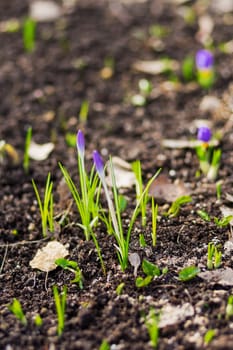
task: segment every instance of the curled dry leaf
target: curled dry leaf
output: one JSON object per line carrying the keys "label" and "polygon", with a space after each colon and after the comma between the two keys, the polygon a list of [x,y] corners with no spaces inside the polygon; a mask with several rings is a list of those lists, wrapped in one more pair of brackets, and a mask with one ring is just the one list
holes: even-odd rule
{"label": "curled dry leaf", "polygon": [[49,154],[53,151],[54,147],[54,144],[52,143],[38,144],[33,141],[31,141],[29,149],[29,155],[31,159],[39,161],[42,161],[48,158]]}
{"label": "curled dry leaf", "polygon": [[198,276],[206,281],[211,284],[217,284],[225,286],[233,286],[233,269],[232,269],[228,267],[227,268],[223,268],[215,270],[207,271],[199,273]]}
{"label": "curled dry leaf", "polygon": [[137,276],[137,272],[138,268],[140,265],[141,261],[140,256],[136,253],[130,253],[129,256],[129,261],[132,267],[133,265],[134,269],[134,274],[135,278]]}
{"label": "curled dry leaf", "polygon": [[30,3],[30,11],[29,15],[30,17],[38,22],[42,22],[53,21],[60,17],[62,13],[62,10],[60,6],[53,1],[47,0],[43,1],[39,0]]}
{"label": "curled dry leaf", "polygon": [[199,107],[201,111],[206,112],[210,111],[210,112],[214,111],[213,112],[217,109],[221,108],[222,104],[222,102],[215,96],[207,95],[203,97],[200,103]]}
{"label": "curled dry leaf", "polygon": [[162,174],[161,174],[153,181],[149,189],[149,194],[153,197],[159,200],[167,201],[168,202],[172,202],[176,200],[178,198],[185,195],[189,195],[188,190],[185,186],[185,184],[180,180],[176,180],[173,184],[172,182],[166,175]]}
{"label": "curled dry leaf", "polygon": [[[182,140],[168,139],[164,139],[162,142],[162,146],[167,148],[176,149],[182,149],[186,148],[190,149],[196,148],[196,147],[201,145],[202,143],[201,141],[197,140]],[[219,145],[219,141],[215,139],[214,139],[210,141],[209,144],[211,147],[215,147]]]}
{"label": "curled dry leaf", "polygon": [[41,249],[38,250],[35,256],[30,262],[30,266],[34,269],[38,269],[45,272],[48,272],[53,270],[56,269],[57,265],[55,264],[55,260],[66,257],[69,253],[69,252],[64,245],[56,241],[51,241],[53,242],[49,242],[46,246]]}
{"label": "curled dry leaf", "polygon": [[[131,188],[136,183],[136,179],[130,164],[122,159],[118,157],[112,157],[112,163],[116,181],[116,184],[117,188]],[[107,166],[108,175],[106,178],[107,184],[112,187],[112,181],[110,167],[110,163],[108,163]]]}
{"label": "curled dry leaf", "polygon": [[161,317],[159,323],[159,327],[162,328],[168,327],[182,322],[185,321],[186,318],[191,317],[194,315],[194,310],[193,306],[189,303],[185,303],[182,305],[174,306],[170,304],[165,305],[162,309],[161,312]]}

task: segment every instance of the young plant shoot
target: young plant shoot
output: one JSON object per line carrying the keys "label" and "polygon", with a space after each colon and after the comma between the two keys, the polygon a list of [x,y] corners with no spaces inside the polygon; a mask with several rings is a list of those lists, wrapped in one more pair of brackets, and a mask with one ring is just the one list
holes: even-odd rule
{"label": "young plant shoot", "polygon": [[147,329],[150,338],[150,342],[153,348],[154,349],[156,349],[158,347],[159,335],[159,315],[157,315],[154,309],[151,309],[145,319],[145,325]]}
{"label": "young plant shoot", "polygon": [[29,127],[26,134],[25,143],[24,155],[23,162],[23,166],[25,173],[28,173],[29,169],[29,149],[31,141],[32,135],[32,127]]}
{"label": "young plant shoot", "polygon": [[25,51],[30,52],[31,52],[34,50],[35,46],[35,38],[36,26],[36,22],[31,18],[26,18],[23,24],[23,42]]}
{"label": "young plant shoot", "polygon": [[8,306],[8,308],[15,316],[23,325],[27,325],[27,320],[22,308],[20,301],[18,299],[14,298],[12,303]]}
{"label": "young plant shoot", "polygon": [[203,174],[210,180],[215,180],[217,176],[219,167],[220,166],[221,150],[219,149],[213,149],[209,144],[210,139],[211,141],[212,134],[210,129],[206,126],[203,126],[198,129],[197,138],[201,143],[196,149],[196,153],[199,160],[200,168]]}
{"label": "young plant shoot", "polygon": [[44,237],[46,237],[48,232],[48,230],[53,233],[54,229],[54,225],[53,208],[53,196],[52,191],[53,187],[53,183],[51,180],[51,174],[49,173],[47,177],[46,184],[43,202],[37,187],[33,179],[32,178],[32,183],[36,196],[41,216],[42,226],[42,233]]}
{"label": "young plant shoot", "polygon": [[118,259],[121,266],[122,271],[126,270],[128,263],[128,255],[130,238],[132,229],[138,214],[138,210],[142,201],[143,201],[146,194],[153,180],[157,177],[160,170],[156,173],[148,183],[145,188],[138,201],[131,218],[127,232],[124,235],[123,229],[123,225],[121,216],[121,212],[119,204],[119,196],[117,190],[116,181],[113,167],[111,158],[110,161],[110,170],[112,179],[114,204],[111,198],[110,193],[107,186],[104,169],[104,165],[101,157],[97,150],[93,151],[93,159],[95,166],[96,170],[98,174],[104,190],[109,210],[111,222],[113,227],[113,234],[116,241],[116,247]]}
{"label": "young plant shoot", "polygon": [[215,78],[214,63],[214,59],[213,55],[209,50],[201,49],[196,54],[196,58],[195,56],[197,75],[197,80],[200,86],[206,89],[208,89],[212,87],[214,83]]}
{"label": "young plant shoot", "polygon": [[210,242],[209,244],[208,242],[207,259],[207,268],[210,270],[214,268],[215,269],[219,268],[221,265],[222,259],[222,255],[221,251],[219,251],[218,247],[213,244],[215,243]]}
{"label": "young plant shoot", "polygon": [[60,337],[63,332],[65,324],[65,312],[66,304],[67,292],[67,288],[68,287],[64,286],[62,291],[59,296],[59,294],[57,286],[53,286],[53,291],[54,299],[57,315],[57,323],[58,321],[57,328],[57,333]]}

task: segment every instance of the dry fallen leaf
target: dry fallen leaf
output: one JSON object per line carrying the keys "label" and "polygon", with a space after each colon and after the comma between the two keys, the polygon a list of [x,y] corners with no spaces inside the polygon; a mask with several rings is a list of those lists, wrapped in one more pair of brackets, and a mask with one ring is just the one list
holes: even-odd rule
{"label": "dry fallen leaf", "polygon": [[53,21],[57,19],[61,16],[62,12],[62,10],[60,6],[53,1],[47,0],[36,0],[30,4],[30,11],[29,16],[36,21],[39,22]]}
{"label": "dry fallen leaf", "polygon": [[233,269],[226,267],[228,268],[223,268],[215,270],[208,271],[202,272],[198,274],[199,277],[205,280],[209,283],[213,284],[217,284],[225,286],[233,286]]}
{"label": "dry fallen leaf", "polygon": [[153,197],[159,200],[167,201],[168,202],[172,202],[174,201],[181,196],[188,195],[188,190],[185,186],[185,184],[180,180],[176,180],[173,184],[171,181],[166,175],[162,174],[161,174],[153,181],[149,189],[149,194]]}
{"label": "dry fallen leaf", "polygon": [[66,257],[69,253],[69,252],[65,247],[64,245],[56,241],[51,241],[53,242],[49,242],[46,246],[41,249],[38,250],[35,256],[30,262],[30,266],[34,269],[38,269],[45,272],[48,272],[53,270],[56,269],[57,265],[55,264],[55,260]]}
{"label": "dry fallen leaf", "polygon": [[159,323],[159,327],[162,328],[176,324],[185,321],[186,318],[191,317],[194,315],[194,310],[193,306],[189,303],[185,303],[182,305],[174,306],[170,304],[165,305],[162,309],[161,311],[161,315]]}
{"label": "dry fallen leaf", "polygon": [[38,144],[33,141],[31,141],[29,149],[29,157],[34,160],[41,161],[47,159],[49,155],[53,150],[54,148],[54,144],[52,143]]}
{"label": "dry fallen leaf", "polygon": [[[136,183],[136,179],[130,164],[122,159],[118,157],[112,157],[112,163],[116,181],[117,188],[131,188]],[[112,187],[112,182],[110,169],[110,165],[108,162],[107,168],[108,172],[108,176],[106,178],[107,184]]]}
{"label": "dry fallen leaf", "polygon": [[136,277],[137,276],[137,272],[138,268],[140,265],[141,261],[140,256],[136,253],[130,253],[129,256],[129,258],[128,258],[131,265],[132,266],[134,267],[134,277]]}
{"label": "dry fallen leaf", "polygon": [[168,70],[170,70],[175,71],[179,69],[179,64],[177,61],[168,59],[170,60],[163,60],[143,61],[138,61],[133,64],[133,68],[138,71],[141,72],[154,75],[160,74],[165,72]]}

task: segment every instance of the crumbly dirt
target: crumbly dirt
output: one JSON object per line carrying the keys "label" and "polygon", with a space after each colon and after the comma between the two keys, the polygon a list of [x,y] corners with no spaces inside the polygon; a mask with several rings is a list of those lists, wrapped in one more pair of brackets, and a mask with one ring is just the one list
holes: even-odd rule
{"label": "crumbly dirt", "polygon": [[[0,349],[75,349],[90,350],[99,349],[104,338],[109,344],[111,350],[152,349],[144,317],[152,307],[159,313],[165,305],[180,306],[189,303],[193,313],[160,328],[158,350],[211,349],[232,349],[232,319],[226,319],[226,307],[228,298],[233,292],[232,286],[209,282],[197,277],[188,282],[178,280],[178,273],[184,266],[195,265],[202,271],[206,270],[207,245],[211,241],[217,242],[223,252],[221,268],[233,268],[232,256],[224,251],[224,243],[233,237],[230,226],[219,228],[212,222],[203,221],[196,212],[199,208],[206,211],[212,216],[221,217],[220,209],[224,204],[232,207],[225,197],[226,193],[232,194],[233,133],[232,128],[233,60],[232,53],[223,53],[219,48],[221,43],[232,40],[233,13],[218,14],[200,1],[190,1],[186,4],[197,15],[193,23],[186,23],[180,14],[183,7],[172,1],[152,0],[145,1],[79,0],[69,11],[65,10],[57,21],[37,24],[35,51],[27,54],[23,48],[21,31],[10,33],[1,31],[0,70],[0,138],[13,146],[19,154],[19,163],[14,165],[7,155],[0,166],[0,273],[1,290],[0,299]],[[63,162],[77,183],[76,149],[67,145],[64,137],[68,132],[75,133],[82,128],[86,139],[86,161],[89,168],[92,164],[92,150],[98,149],[106,161],[110,155],[120,157],[129,162],[140,159],[145,183],[159,169],[172,180],[180,179],[188,186],[192,202],[183,206],[177,218],[169,218],[162,215],[169,205],[165,201],[159,202],[159,217],[157,227],[157,246],[151,247],[151,210],[148,204],[147,225],[143,228],[138,218],[133,230],[130,243],[130,253],[137,253],[162,269],[167,267],[169,272],[154,279],[147,287],[139,288],[135,285],[134,269],[130,264],[124,273],[119,267],[113,237],[108,234],[104,224],[99,224],[95,231],[106,267],[106,275],[103,274],[93,240],[86,241],[81,229],[76,225],[79,221],[77,210],[72,206],[64,226],[57,228],[54,233],[42,239],[40,215],[31,181],[33,178],[40,190],[44,190],[47,175],[50,171],[54,184],[54,197],[56,213],[66,210],[70,202],[61,189],[62,175],[57,162]],[[133,64],[139,60],[156,60],[166,56],[180,62],[188,55],[193,55],[202,46],[198,40],[198,19],[204,15],[210,15],[214,23],[212,35],[217,77],[215,84],[209,91],[205,91],[196,84],[184,82],[180,69],[175,73],[152,75],[135,71]],[[216,184],[196,176],[198,164],[194,149],[167,149],[162,146],[162,141],[167,138],[178,140],[195,138],[197,118],[211,122],[214,131],[224,131],[220,143],[222,157],[218,177],[222,184],[221,200],[216,200]],[[83,273],[83,289],[72,283],[73,273],[59,268],[46,274],[32,269],[29,264],[37,251],[53,238],[69,246],[69,259],[77,262]],[[33,140],[39,143],[53,142],[56,146],[47,159],[40,162],[31,159],[28,175],[22,167],[26,131],[32,126]],[[57,319],[52,289],[56,284],[61,292],[64,285],[68,287],[65,328],[61,337],[57,336]],[[22,22],[28,13],[28,1],[0,1],[0,22],[15,18]],[[154,88],[145,106],[135,108],[130,101],[131,96],[138,93],[138,81],[143,78],[149,79]],[[14,297],[20,301],[28,321],[26,326],[22,325],[8,309]],[[219,99],[221,106],[211,111],[200,110],[200,104],[204,96],[209,94]],[[129,221],[135,202],[135,190],[124,190],[129,205],[123,215],[125,226]],[[167,34],[160,41],[150,35],[149,27],[156,24],[166,27]],[[89,114],[86,124],[81,123],[78,115],[83,100],[89,101]],[[215,329],[215,335],[210,345],[204,344],[204,336],[209,329]],[[109,58],[114,60],[114,66],[108,77],[102,69]],[[167,82],[175,77],[181,83],[176,90]],[[143,249],[139,243],[139,233],[144,234],[147,245]],[[44,323],[37,327],[33,319],[39,313]],[[121,294],[117,296],[116,287],[123,282],[124,286]],[[145,276],[140,265],[137,276]],[[101,194],[101,201],[106,204]]]}

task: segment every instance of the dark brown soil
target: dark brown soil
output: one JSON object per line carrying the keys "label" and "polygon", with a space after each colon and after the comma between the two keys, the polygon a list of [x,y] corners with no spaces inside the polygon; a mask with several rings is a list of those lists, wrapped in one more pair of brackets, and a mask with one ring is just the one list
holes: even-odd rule
{"label": "dark brown soil", "polygon": [[[233,287],[207,282],[198,277],[188,282],[179,282],[178,273],[183,266],[197,265],[203,272],[206,268],[207,244],[211,241],[218,241],[223,252],[222,268],[233,267],[232,257],[224,253],[223,246],[231,235],[229,226],[220,229],[212,222],[205,222],[196,213],[197,209],[204,209],[212,216],[221,217],[220,208],[225,201],[225,193],[232,194],[233,126],[225,128],[232,114],[233,55],[221,52],[219,44],[232,40],[233,26],[233,13],[221,15],[203,7],[202,1],[190,1],[187,6],[193,9],[197,19],[191,24],[186,23],[180,14],[181,7],[169,1],[157,0],[138,1],[98,0],[80,0],[56,22],[37,24],[36,49],[31,53],[26,53],[23,47],[21,32],[11,33],[1,32],[0,69],[0,138],[15,147],[19,154],[20,162],[15,166],[7,156],[0,166],[0,268],[1,293],[0,320],[0,349],[75,349],[90,350],[99,349],[101,342],[106,338],[111,350],[152,349],[144,318],[152,307],[159,312],[165,304],[177,306],[187,303],[193,305],[193,315],[160,329],[158,350],[177,349],[233,349],[232,320],[226,319],[225,311],[228,298],[233,292]],[[59,206],[58,190],[62,175],[57,162],[62,162],[77,180],[76,149],[68,146],[65,141],[66,132],[76,133],[80,127],[86,136],[86,154],[88,166],[92,163],[92,152],[95,148],[101,151],[105,160],[112,154],[130,162],[140,158],[145,183],[159,168],[173,180],[177,178],[188,184],[193,202],[184,206],[177,217],[169,219],[161,215],[167,207],[164,203],[159,205],[160,219],[158,223],[156,248],[151,245],[151,212],[148,204],[148,224],[144,229],[138,220],[132,233],[130,250],[163,268],[168,267],[168,273],[157,278],[144,288],[136,288],[132,265],[123,274],[118,264],[113,238],[101,224],[95,229],[108,274],[103,275],[94,244],[85,240],[82,230],[78,227],[79,215],[73,206],[67,224],[45,241],[42,240],[40,216],[31,182],[33,178],[41,191],[44,187],[47,175],[50,171],[54,182],[55,205]],[[133,64],[138,60],[155,60],[167,56],[180,62],[188,55],[194,55],[201,46],[197,39],[198,19],[203,14],[211,15],[215,25],[212,35],[217,74],[216,84],[207,92],[195,84],[192,88],[183,79],[180,70],[175,75],[183,86],[177,90],[160,89],[162,83],[170,79],[172,74],[148,75],[134,71]],[[206,119],[212,123],[214,131],[225,130],[221,140],[222,158],[218,178],[222,183],[222,200],[216,201],[215,183],[209,183],[202,177],[195,177],[198,164],[194,149],[167,149],[162,147],[162,139],[169,138],[180,140],[195,138],[196,130],[194,123],[195,119]],[[58,268],[48,274],[47,283],[45,273],[33,270],[29,264],[36,252],[53,238],[69,246],[70,258],[78,263],[84,276],[84,286],[82,290],[75,284],[69,283],[74,274]],[[25,174],[22,164],[26,131],[32,125],[33,140],[41,144],[51,141],[55,143],[55,149],[47,159],[41,162],[31,160],[29,173]],[[68,287],[65,329],[61,337],[56,334],[57,321],[52,290],[53,285]],[[0,0],[0,21],[14,18],[23,21],[29,11],[27,1]],[[151,79],[154,89],[145,107],[134,107],[130,102],[130,97],[138,92],[138,81],[143,78]],[[162,49],[153,49],[149,28],[154,24],[166,26],[168,33],[162,40]],[[223,107],[213,112],[202,112],[199,107],[205,94],[213,95],[221,101]],[[7,308],[14,298],[20,301],[28,321],[24,327]],[[89,100],[90,109],[86,126],[80,123],[78,116],[82,101]],[[115,63],[113,74],[109,79],[104,79],[102,70],[105,58],[113,58]],[[135,204],[135,194],[133,189],[124,192],[129,204],[125,216],[126,223]],[[211,345],[204,345],[203,337],[210,328],[217,331]],[[143,233],[148,244],[144,249],[139,246],[139,233]],[[39,313],[44,321],[41,327],[35,326],[33,319]],[[122,294],[118,296],[115,290],[121,281],[125,283]],[[83,68],[77,66],[77,62],[84,62]],[[144,275],[140,266],[137,275]]]}

